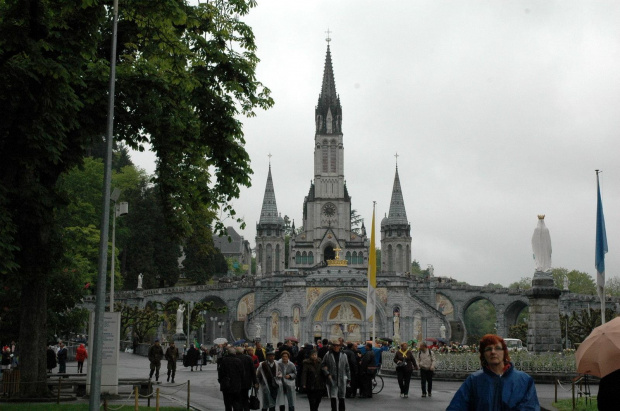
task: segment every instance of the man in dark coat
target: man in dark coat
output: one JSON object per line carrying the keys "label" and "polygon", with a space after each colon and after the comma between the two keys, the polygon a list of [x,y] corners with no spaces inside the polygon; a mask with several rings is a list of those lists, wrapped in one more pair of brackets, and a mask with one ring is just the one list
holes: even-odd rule
{"label": "man in dark coat", "polygon": [[243,382],[241,388],[241,392],[240,397],[241,404],[244,411],[249,411],[249,390],[253,387],[258,388],[258,382],[253,362],[251,357],[244,353],[244,349],[241,347],[236,347],[236,357],[240,359],[244,367],[244,375]]}
{"label": "man in dark coat", "polygon": [[175,345],[175,341],[172,341],[167,349],[165,353],[165,357],[167,361],[167,380],[169,383],[171,376],[173,384],[176,372],[176,364],[179,357],[179,353],[178,349]]}
{"label": "man in dark coat", "polygon": [[[190,371],[194,371],[193,370],[194,367],[198,368],[198,363],[200,359],[200,353],[193,344],[190,344],[190,348],[186,354],[187,366],[190,366]],[[202,366],[199,367],[202,368]]]}
{"label": "man in dark coat", "polygon": [[374,371],[376,371],[376,361],[375,354],[371,343],[367,343],[365,347],[366,353],[362,357],[359,370],[360,374],[360,398],[372,398],[372,379],[374,376]]}
{"label": "man in dark coat", "polygon": [[59,344],[59,349],[57,353],[58,362],[59,366],[59,373],[66,373],[66,364],[68,353],[67,349],[62,341],[60,341]]}
{"label": "man in dark coat", "polygon": [[161,361],[164,356],[163,348],[160,346],[159,339],[155,339],[154,343],[149,349],[148,354],[148,358],[150,362],[150,371],[149,378],[150,380],[155,372],[155,378],[158,382],[160,368],[161,366]]}
{"label": "man in dark coat", "polygon": [[358,376],[358,370],[359,366],[357,356],[353,349],[354,345],[353,343],[348,343],[346,349],[342,352],[347,355],[351,376],[350,387],[347,387],[345,398],[355,398],[357,390]]}
{"label": "man in dark coat", "polygon": [[322,348],[321,346],[318,350],[318,356],[321,360],[329,350],[329,340],[327,339],[323,339],[322,342]]}
{"label": "man in dark coat", "polygon": [[244,378],[244,366],[242,360],[236,356],[236,351],[234,347],[229,347],[226,354],[218,361],[218,381],[220,384],[220,391],[222,391],[224,399],[225,411],[239,411],[244,410],[241,401],[241,394]]}

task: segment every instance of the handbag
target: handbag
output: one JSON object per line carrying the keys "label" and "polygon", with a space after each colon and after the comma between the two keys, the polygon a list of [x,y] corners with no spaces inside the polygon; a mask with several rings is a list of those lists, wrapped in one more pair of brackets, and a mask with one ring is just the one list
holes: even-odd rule
{"label": "handbag", "polygon": [[396,365],[396,368],[399,369],[403,369],[407,367],[407,362],[408,361],[404,360],[402,361]]}
{"label": "handbag", "polygon": [[260,401],[257,395],[256,389],[252,388],[251,394],[249,398],[249,408],[252,410],[259,410],[260,408]]}

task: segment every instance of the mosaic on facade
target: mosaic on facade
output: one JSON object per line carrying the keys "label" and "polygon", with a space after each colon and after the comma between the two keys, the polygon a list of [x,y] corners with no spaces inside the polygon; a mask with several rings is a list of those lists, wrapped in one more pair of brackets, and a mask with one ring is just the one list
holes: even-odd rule
{"label": "mosaic on facade", "polygon": [[436,309],[442,314],[449,320],[454,320],[454,308],[452,303],[444,294],[436,293]]}
{"label": "mosaic on facade", "polygon": [[247,315],[251,313],[254,309],[255,303],[255,293],[249,293],[241,298],[238,304],[237,311],[237,321],[246,321]]}

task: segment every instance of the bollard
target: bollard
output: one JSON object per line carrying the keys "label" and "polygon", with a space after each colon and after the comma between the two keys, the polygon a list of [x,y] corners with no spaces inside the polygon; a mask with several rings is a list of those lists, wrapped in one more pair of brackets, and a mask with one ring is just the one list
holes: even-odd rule
{"label": "bollard", "polygon": [[555,399],[556,404],[558,400],[557,392],[558,394],[558,380],[556,379],[554,383],[555,397],[554,397]]}
{"label": "bollard", "polygon": [[147,401],[147,407],[151,408],[150,407],[150,403],[152,390],[152,383],[150,379],[149,380],[148,386]]}
{"label": "bollard", "polygon": [[159,386],[156,390],[156,411],[159,411],[160,404],[159,403],[159,398],[160,390]]}
{"label": "bollard", "polygon": [[574,411],[575,407],[575,383],[573,380],[572,387],[572,408]]}
{"label": "bollard", "polygon": [[139,411],[139,407],[138,400],[139,392],[137,384],[134,388],[135,406],[135,411]]}
{"label": "bollard", "polygon": [[188,380],[187,389],[187,408],[189,411],[190,407],[190,380]]}
{"label": "bollard", "polygon": [[104,400],[103,405],[104,411],[108,411],[108,408],[107,397],[104,397]]}

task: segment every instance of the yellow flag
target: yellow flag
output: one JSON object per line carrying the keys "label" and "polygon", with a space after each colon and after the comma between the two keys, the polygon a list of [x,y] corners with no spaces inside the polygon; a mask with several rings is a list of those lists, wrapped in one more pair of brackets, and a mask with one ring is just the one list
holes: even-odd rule
{"label": "yellow flag", "polygon": [[373,204],[373,210],[370,245],[369,247],[368,270],[368,289],[366,311],[366,318],[367,320],[375,314],[376,308],[376,259],[375,236],[375,210]]}

